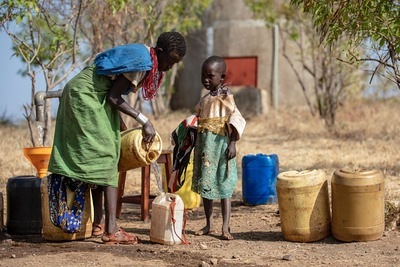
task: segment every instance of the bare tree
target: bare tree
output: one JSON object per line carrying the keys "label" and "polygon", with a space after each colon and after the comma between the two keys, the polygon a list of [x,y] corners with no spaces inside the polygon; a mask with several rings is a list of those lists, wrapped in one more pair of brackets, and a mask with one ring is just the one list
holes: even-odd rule
{"label": "bare tree", "polygon": [[[91,1],[79,0],[43,0],[39,1],[31,0],[26,1],[12,0],[5,0],[0,3],[0,28],[5,31],[14,43],[15,54],[27,64],[24,73],[31,79],[31,103],[25,106],[25,113],[32,138],[32,145],[37,146],[49,145],[47,130],[51,128],[50,102],[46,101],[46,111],[43,141],[37,141],[35,131],[43,126],[36,123],[34,96],[37,90],[36,85],[38,75],[42,75],[46,85],[45,91],[49,92],[63,83],[74,70],[83,66],[92,61],[97,53],[116,45],[138,42],[146,42],[150,45],[154,45],[155,38],[163,31],[170,30],[176,30],[185,34],[201,25],[200,18],[201,12],[210,4],[212,0],[198,0],[194,1],[178,0],[163,0],[159,1],[143,0],[139,1],[119,0],[112,1],[108,0]],[[162,98],[158,98],[159,103],[154,103],[160,113],[166,106]],[[10,22],[18,24],[18,31],[10,31],[8,27]],[[167,86],[174,86],[171,79]],[[167,88],[163,91],[169,93],[171,89]]]}
{"label": "bare tree", "polygon": [[[282,53],[296,76],[297,80],[303,91],[303,93],[312,115],[316,113],[315,108],[318,114],[324,121],[326,126],[329,131],[334,131],[335,127],[336,111],[345,98],[349,90],[353,89],[354,82],[354,78],[358,75],[355,68],[342,64],[337,59],[340,55],[341,48],[339,43],[329,46],[319,46],[319,37],[312,27],[311,19],[304,18],[302,12],[292,12],[290,21],[286,21],[280,28],[281,37],[283,41]],[[295,44],[297,53],[293,57],[293,53],[289,53],[287,48],[288,44]],[[311,84],[312,90],[309,90]]]}
{"label": "bare tree", "polygon": [[[48,146],[50,141],[47,130],[51,128],[50,103],[46,99],[44,125],[36,120],[34,97],[37,90],[36,85],[38,75],[41,75],[45,82],[45,92],[51,91],[58,86],[81,64],[84,64],[90,59],[88,58],[78,60],[77,56],[79,52],[78,39],[78,30],[77,26],[81,17],[83,0],[80,0],[71,5],[70,1],[25,1],[23,5],[18,1],[3,1],[0,6],[0,16],[1,14],[0,26],[8,35],[13,42],[15,53],[24,61],[26,68],[24,71],[24,75],[28,76],[31,81],[31,103],[24,106],[25,111],[25,115],[31,135],[32,146]],[[17,31],[13,32],[9,30],[8,25],[13,21],[17,22]]]}
{"label": "bare tree", "polygon": [[[324,47],[320,46],[320,35],[314,30],[311,17],[306,15],[301,11],[290,6],[287,1],[261,0],[246,0],[246,4],[251,8],[256,16],[265,20],[268,27],[274,24],[279,24],[280,34],[283,41],[282,49],[282,53],[295,75],[301,87],[308,106],[312,115],[316,115],[318,110],[318,115],[323,119],[328,130],[333,131],[335,127],[336,112],[351,86],[355,72],[355,68],[349,68],[336,59],[339,57],[342,46],[340,42],[334,45]],[[289,53],[288,45],[295,47],[294,54],[292,47]]]}

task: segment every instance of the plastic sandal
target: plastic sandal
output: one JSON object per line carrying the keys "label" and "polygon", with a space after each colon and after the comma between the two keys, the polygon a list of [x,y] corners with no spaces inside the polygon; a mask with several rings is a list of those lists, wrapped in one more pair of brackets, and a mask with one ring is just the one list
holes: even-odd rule
{"label": "plastic sandal", "polygon": [[97,224],[93,223],[92,228],[92,236],[95,237],[99,237],[103,235],[104,233],[105,225],[103,224]]}
{"label": "plastic sandal", "polygon": [[119,228],[119,229],[116,233],[112,234],[109,234],[105,232],[104,233],[102,237],[102,240],[104,244],[139,244],[140,242],[140,240],[136,235],[125,232],[123,229]]}

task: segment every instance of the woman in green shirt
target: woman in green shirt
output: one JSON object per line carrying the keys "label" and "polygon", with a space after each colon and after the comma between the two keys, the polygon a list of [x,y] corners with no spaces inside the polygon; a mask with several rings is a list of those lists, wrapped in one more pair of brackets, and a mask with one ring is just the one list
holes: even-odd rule
{"label": "woman in green shirt", "polygon": [[[154,48],[139,44],[132,44],[113,48],[97,55],[96,59],[93,65],[84,69],[68,82],[64,88],[57,114],[56,126],[52,153],[49,164],[49,170],[55,176],[66,177],[93,185],[92,193],[95,213],[93,235],[102,237],[102,242],[117,244],[123,243],[136,244],[140,240],[134,235],[126,232],[117,226],[116,213],[118,177],[118,164],[120,153],[120,131],[126,129],[119,113],[122,112],[137,120],[142,126],[143,141],[147,143],[153,142],[156,132],[151,122],[141,113],[130,106],[122,96],[131,92],[136,92],[141,87],[144,99],[149,100],[155,97],[157,90],[161,84],[164,72],[169,70],[173,65],[181,61],[186,52],[185,40],[182,35],[177,32],[165,32],[160,35]],[[103,223],[102,195],[104,191],[104,201],[105,219]]]}

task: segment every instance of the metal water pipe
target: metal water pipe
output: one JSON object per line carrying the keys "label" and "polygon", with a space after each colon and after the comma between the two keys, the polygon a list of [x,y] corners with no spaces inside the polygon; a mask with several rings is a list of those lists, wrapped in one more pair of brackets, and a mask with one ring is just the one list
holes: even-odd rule
{"label": "metal water pipe", "polygon": [[62,94],[63,90],[61,88],[60,90],[54,91],[39,91],[35,94],[34,98],[34,102],[36,107],[36,120],[39,121],[44,121],[44,107],[45,99],[50,98],[60,98]]}

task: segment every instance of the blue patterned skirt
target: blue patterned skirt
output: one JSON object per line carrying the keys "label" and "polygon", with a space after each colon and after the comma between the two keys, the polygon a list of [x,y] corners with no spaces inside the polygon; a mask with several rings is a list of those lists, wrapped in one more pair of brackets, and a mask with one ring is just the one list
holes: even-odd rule
{"label": "blue patterned skirt", "polygon": [[[64,176],[56,174],[52,174],[48,176],[49,209],[51,222],[56,226],[68,233],[75,233],[81,231],[82,216],[85,203],[85,194],[88,187],[87,184],[80,181],[76,181]],[[75,192],[75,195],[72,207],[70,209],[67,204],[67,187],[73,192]]]}

